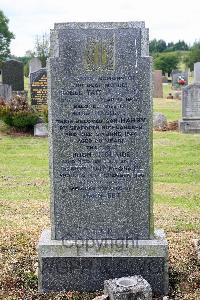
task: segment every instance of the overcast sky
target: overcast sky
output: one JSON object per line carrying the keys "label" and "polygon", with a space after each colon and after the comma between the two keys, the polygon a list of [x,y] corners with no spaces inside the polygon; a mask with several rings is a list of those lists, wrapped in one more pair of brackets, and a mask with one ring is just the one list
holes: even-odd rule
{"label": "overcast sky", "polygon": [[0,0],[0,8],[10,20],[9,25],[10,30],[16,35],[11,45],[11,53],[18,56],[24,55],[26,50],[33,50],[36,35],[41,35],[49,32],[55,22],[82,21],[145,21],[150,31],[150,38],[164,39],[168,42],[173,41],[184,40],[188,43],[192,43],[196,40],[200,40],[200,0],[109,0],[17,0]]}

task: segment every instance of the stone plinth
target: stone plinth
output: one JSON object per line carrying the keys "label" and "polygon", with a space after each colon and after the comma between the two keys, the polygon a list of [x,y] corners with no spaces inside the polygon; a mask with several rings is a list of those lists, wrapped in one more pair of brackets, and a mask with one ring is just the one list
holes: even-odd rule
{"label": "stone plinth", "polygon": [[62,291],[68,291],[72,290],[92,292],[103,288],[104,280],[125,276],[131,276],[140,274],[151,286],[154,295],[164,295],[168,293],[168,268],[167,255],[168,247],[163,232],[159,231],[155,232],[155,238],[148,240],[76,240],[52,240],[50,230],[44,230],[38,244],[39,262],[39,292]]}

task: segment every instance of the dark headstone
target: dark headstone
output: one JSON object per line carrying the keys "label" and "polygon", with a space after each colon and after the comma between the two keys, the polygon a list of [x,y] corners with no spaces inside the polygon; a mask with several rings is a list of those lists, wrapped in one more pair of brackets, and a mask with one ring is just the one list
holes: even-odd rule
{"label": "dark headstone", "polygon": [[31,94],[31,105],[35,106],[39,111],[41,109],[43,105],[47,105],[47,72],[46,68],[43,68],[39,70],[30,74],[30,78]]}
{"label": "dark headstone", "polygon": [[13,91],[20,91],[24,90],[24,74],[23,63],[19,61],[15,60],[9,60],[3,63],[2,72],[2,80],[3,84],[7,84],[11,86]]}
{"label": "dark headstone", "polygon": [[[39,291],[64,290],[74,290],[89,291],[101,288],[105,279],[124,276],[141,275],[153,286],[153,293],[166,294],[168,289],[167,270],[167,243],[163,235],[156,236],[153,227],[152,202],[152,104],[151,89],[152,85],[151,62],[148,52],[148,32],[143,22],[132,22],[128,23],[75,23],[57,24],[51,35],[51,56],[48,63],[49,127],[52,212],[51,217],[51,238],[49,231],[44,231],[39,243]],[[115,244],[110,250],[105,247],[97,250],[93,244],[97,240]],[[127,240],[127,249],[117,247],[117,243]],[[76,244],[79,240],[82,246],[77,250]],[[90,241],[89,252],[84,249]]]}

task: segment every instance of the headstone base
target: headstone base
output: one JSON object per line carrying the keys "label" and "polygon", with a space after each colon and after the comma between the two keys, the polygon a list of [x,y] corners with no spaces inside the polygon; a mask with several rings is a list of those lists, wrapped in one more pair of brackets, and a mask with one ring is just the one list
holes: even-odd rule
{"label": "headstone base", "polygon": [[68,291],[92,292],[103,288],[104,280],[112,279],[127,276],[140,275],[150,283],[154,295],[166,295],[168,292],[168,247],[164,233],[160,230],[155,232],[154,239],[148,240],[52,240],[50,230],[44,230],[39,241],[38,247],[39,261],[39,292]]}
{"label": "headstone base", "polygon": [[200,120],[183,120],[179,122],[179,124],[180,132],[185,133],[194,133],[199,134],[200,132]]}
{"label": "headstone base", "polygon": [[48,132],[47,125],[46,123],[39,123],[35,125],[34,126],[34,136],[42,137],[46,137],[48,136]]}

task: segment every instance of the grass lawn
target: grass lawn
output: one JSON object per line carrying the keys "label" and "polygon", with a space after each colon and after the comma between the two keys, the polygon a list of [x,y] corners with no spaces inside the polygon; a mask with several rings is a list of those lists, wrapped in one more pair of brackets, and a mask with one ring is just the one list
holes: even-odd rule
{"label": "grass lawn", "polygon": [[[12,137],[1,133],[0,138],[0,179],[1,227],[1,242],[2,258],[0,267],[1,271],[0,279],[2,288],[1,295],[2,299],[67,299],[71,300],[86,299],[92,299],[94,295],[75,293],[77,292],[43,295],[37,295],[37,260],[36,245],[42,229],[50,226],[49,211],[48,149],[48,142],[46,138],[23,137]],[[200,135],[184,134],[177,132],[154,132],[154,211],[156,228],[163,228],[166,232],[169,245],[170,299],[198,300],[197,289],[199,272],[196,262],[196,258],[192,244],[192,239],[198,237],[200,230],[200,154]],[[170,121],[180,119],[180,100],[165,100],[156,99],[154,103],[154,109],[164,113]]]}

